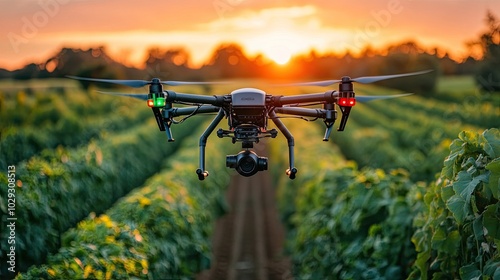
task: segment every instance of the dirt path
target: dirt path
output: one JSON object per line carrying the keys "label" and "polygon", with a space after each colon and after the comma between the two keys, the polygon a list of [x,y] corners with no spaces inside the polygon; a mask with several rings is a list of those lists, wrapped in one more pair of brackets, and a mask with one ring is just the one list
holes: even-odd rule
{"label": "dirt path", "polygon": [[279,218],[275,205],[275,197],[268,172],[260,172],[250,178],[235,175],[232,179],[226,195],[230,208],[230,212],[218,220],[213,238],[213,247],[214,253],[211,269],[200,274],[198,278],[202,280],[215,279],[242,280],[249,279],[269,280],[278,279],[292,279],[290,269],[290,261],[282,255],[284,238],[284,230]]}

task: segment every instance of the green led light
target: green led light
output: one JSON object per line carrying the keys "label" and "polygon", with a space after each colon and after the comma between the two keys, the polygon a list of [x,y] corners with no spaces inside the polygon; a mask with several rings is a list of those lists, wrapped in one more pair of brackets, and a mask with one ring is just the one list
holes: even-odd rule
{"label": "green led light", "polygon": [[155,106],[157,107],[161,107],[165,106],[165,98],[156,98],[155,102]]}

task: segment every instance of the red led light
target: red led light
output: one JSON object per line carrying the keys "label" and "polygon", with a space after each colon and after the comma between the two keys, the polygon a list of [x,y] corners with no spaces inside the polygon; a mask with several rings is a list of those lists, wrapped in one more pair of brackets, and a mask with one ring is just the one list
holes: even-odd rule
{"label": "red led light", "polygon": [[150,107],[154,107],[154,100],[152,99],[148,99],[147,101],[147,105]]}
{"label": "red led light", "polygon": [[338,104],[341,106],[345,106],[350,107],[355,105],[356,103],[355,98],[349,98],[341,97],[343,98],[339,98]]}

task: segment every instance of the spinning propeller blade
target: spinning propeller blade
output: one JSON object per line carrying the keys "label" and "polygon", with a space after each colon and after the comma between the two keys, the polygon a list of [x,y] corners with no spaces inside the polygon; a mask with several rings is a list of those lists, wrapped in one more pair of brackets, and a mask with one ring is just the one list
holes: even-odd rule
{"label": "spinning propeller blade", "polygon": [[121,85],[137,88],[138,88],[142,87],[151,83],[150,81],[136,80],[117,80],[103,79],[89,78],[73,76],[67,76],[68,78],[85,81],[99,82],[116,84]]}
{"label": "spinning propeller blade", "polygon": [[[90,78],[74,76],[66,76],[69,78],[78,80],[98,82],[109,83],[127,86],[135,88],[139,88],[147,85],[152,83],[151,81],[139,80],[122,80],[102,79]],[[195,85],[216,84],[226,83],[224,82],[196,82],[174,81],[160,81],[161,84],[172,86],[187,85]]]}
{"label": "spinning propeller blade", "polygon": [[110,92],[96,91],[102,94],[112,95],[117,96],[122,96],[134,98],[142,100],[144,100],[144,101],[148,99],[148,94],[132,94],[122,93],[114,92]]}
{"label": "spinning propeller blade", "polygon": [[[389,75],[375,76],[360,77],[352,79],[346,80],[346,82],[356,82],[364,84],[372,83],[384,80],[402,77],[410,76],[419,75],[431,72],[432,70],[426,70],[422,71],[415,72],[402,74]],[[338,83],[342,82],[344,80],[326,80],[322,81],[309,82],[299,83],[288,84],[286,85],[299,86],[329,86]]]}
{"label": "spinning propeller blade", "polygon": [[376,76],[361,77],[350,80],[352,81],[364,84],[372,83],[384,80],[402,77],[410,76],[419,75],[431,72],[433,70],[424,70],[426,71],[421,71],[409,73],[401,74],[390,75]]}
{"label": "spinning propeller blade", "polygon": [[324,87],[329,86],[342,81],[343,80],[326,80],[322,81],[306,82],[297,83],[287,84],[284,86],[320,86]]}
{"label": "spinning propeller blade", "polygon": [[227,84],[227,82],[194,82],[176,81],[163,81],[160,83],[167,85],[173,86],[186,85],[203,85],[220,84]]}
{"label": "spinning propeller blade", "polygon": [[356,101],[362,103],[377,100],[395,98],[402,97],[411,95],[414,93],[407,93],[405,94],[390,95],[382,96],[356,96]]}
{"label": "spinning propeller blade", "polygon": [[[149,99],[148,96],[148,94],[137,94],[129,93],[114,92],[96,91],[99,93],[108,95],[119,96],[129,97],[138,99],[143,100],[145,101]],[[187,93],[175,92],[176,94],[180,95],[184,95],[186,96],[191,95],[193,94]]]}

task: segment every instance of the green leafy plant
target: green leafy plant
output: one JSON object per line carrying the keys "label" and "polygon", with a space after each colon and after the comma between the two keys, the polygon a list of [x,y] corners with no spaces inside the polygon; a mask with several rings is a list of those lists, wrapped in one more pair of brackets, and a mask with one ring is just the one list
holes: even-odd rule
{"label": "green leafy plant", "polygon": [[415,265],[416,269],[410,278],[433,279],[497,279],[500,275],[500,254],[498,250],[500,243],[500,132],[497,128],[487,130],[480,134],[469,131],[460,132],[458,139],[454,140],[450,146],[450,155],[445,159],[440,178],[429,189],[424,198],[428,210],[415,219],[415,225],[419,227],[412,239],[418,252],[418,256]]}

